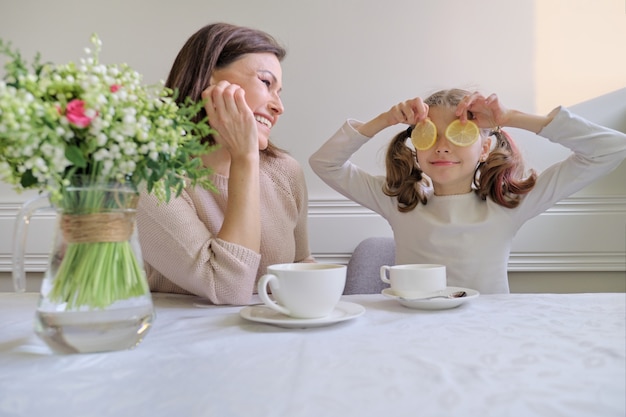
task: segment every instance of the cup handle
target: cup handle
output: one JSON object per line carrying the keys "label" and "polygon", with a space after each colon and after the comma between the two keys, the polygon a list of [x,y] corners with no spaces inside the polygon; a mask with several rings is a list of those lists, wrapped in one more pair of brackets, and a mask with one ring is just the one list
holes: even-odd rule
{"label": "cup handle", "polygon": [[258,283],[258,294],[265,305],[274,310],[286,315],[290,315],[290,311],[286,308],[280,305],[274,301],[270,298],[267,292],[267,287],[270,282],[274,281],[272,286],[272,290],[275,291],[279,288],[278,284],[278,280],[276,276],[272,274],[266,274],[261,277]]}
{"label": "cup handle", "polygon": [[390,266],[386,265],[382,265],[380,269],[380,277],[382,281],[386,283],[391,284],[391,283],[388,277],[387,278],[387,273],[390,269]]}

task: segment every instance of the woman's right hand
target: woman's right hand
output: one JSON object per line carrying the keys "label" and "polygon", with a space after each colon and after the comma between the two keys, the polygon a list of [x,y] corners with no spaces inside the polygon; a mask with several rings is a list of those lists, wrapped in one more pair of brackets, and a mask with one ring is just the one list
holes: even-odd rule
{"label": "woman's right hand", "polygon": [[258,153],[258,136],[257,125],[254,116],[245,99],[245,91],[239,86],[223,80],[206,88],[202,93],[202,97],[205,101],[205,108],[211,128],[217,132],[214,136],[216,142],[228,150],[233,157],[254,153]]}
{"label": "woman's right hand", "polygon": [[214,136],[217,143],[224,147],[230,154],[230,161],[228,177],[228,202],[221,227],[216,236],[220,239],[246,247],[260,254],[260,215],[259,146],[257,125],[254,116],[245,99],[245,91],[239,86],[223,80],[203,90],[202,96],[206,101],[205,106],[210,126],[218,132]]}

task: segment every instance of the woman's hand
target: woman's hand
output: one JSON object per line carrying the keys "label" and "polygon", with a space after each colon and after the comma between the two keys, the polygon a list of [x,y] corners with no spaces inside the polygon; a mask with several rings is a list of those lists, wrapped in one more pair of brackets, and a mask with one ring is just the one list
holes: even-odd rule
{"label": "woman's hand", "polygon": [[260,213],[259,146],[257,125],[254,116],[245,99],[245,91],[239,86],[223,80],[203,90],[202,96],[206,101],[205,106],[210,126],[218,132],[214,136],[217,143],[224,147],[230,154],[228,181],[228,202],[224,215],[223,223],[217,235],[220,239],[246,247],[260,254]]}
{"label": "woman's hand", "polygon": [[211,85],[202,92],[202,98],[206,100],[205,106],[210,126],[218,133],[214,135],[216,142],[228,150],[233,157],[258,152],[258,136],[257,125],[254,116],[245,99],[245,91],[240,86],[224,81],[220,81],[216,84]]}

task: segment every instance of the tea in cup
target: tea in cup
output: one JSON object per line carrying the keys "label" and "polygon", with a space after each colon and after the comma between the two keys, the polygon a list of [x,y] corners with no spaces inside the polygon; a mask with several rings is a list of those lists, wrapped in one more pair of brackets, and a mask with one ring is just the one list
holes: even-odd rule
{"label": "tea in cup", "polygon": [[390,284],[391,290],[398,296],[406,298],[417,298],[427,296],[438,291],[444,290],[447,284],[446,273],[446,266],[437,264],[406,264],[393,266],[383,265],[380,269],[381,281]]}
{"label": "tea in cup", "polygon": [[[310,263],[287,263],[271,265],[267,268],[267,273],[261,277],[258,283],[258,294],[265,305],[274,310],[291,317],[305,319],[326,317],[333,311],[340,299],[345,287],[347,266],[338,264]],[[268,285],[271,290],[272,298],[268,295]]]}

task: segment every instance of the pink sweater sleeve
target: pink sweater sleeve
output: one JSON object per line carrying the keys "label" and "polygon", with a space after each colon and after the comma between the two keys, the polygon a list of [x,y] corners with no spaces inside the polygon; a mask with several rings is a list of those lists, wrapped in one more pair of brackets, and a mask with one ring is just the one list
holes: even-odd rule
{"label": "pink sweater sleeve", "polygon": [[213,210],[202,206],[203,215],[208,216],[209,226],[201,220],[196,205],[186,190],[182,195],[166,204],[159,203],[154,196],[142,195],[139,203],[137,220],[142,252],[151,289],[162,292],[191,293],[205,297],[215,304],[246,304],[250,301],[261,256],[252,250],[216,238],[209,229],[211,223],[222,224],[223,212],[215,206]]}

